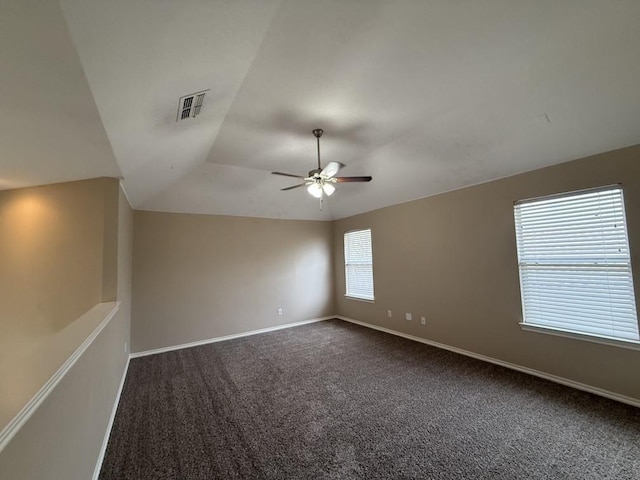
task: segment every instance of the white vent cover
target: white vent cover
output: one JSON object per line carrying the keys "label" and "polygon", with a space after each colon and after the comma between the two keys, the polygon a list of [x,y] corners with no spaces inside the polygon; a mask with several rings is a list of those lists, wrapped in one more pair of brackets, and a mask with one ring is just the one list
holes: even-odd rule
{"label": "white vent cover", "polygon": [[176,121],[180,121],[189,118],[195,118],[200,113],[205,95],[208,90],[194,93],[179,98],[179,106]]}

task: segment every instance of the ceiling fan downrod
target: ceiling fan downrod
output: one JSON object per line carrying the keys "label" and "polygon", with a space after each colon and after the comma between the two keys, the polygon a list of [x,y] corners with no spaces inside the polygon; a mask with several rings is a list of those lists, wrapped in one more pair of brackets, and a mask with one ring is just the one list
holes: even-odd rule
{"label": "ceiling fan downrod", "polygon": [[318,167],[318,171],[322,170],[321,166],[320,155],[320,137],[321,137],[323,133],[323,129],[317,129],[312,130],[312,131],[317,140],[317,147]]}

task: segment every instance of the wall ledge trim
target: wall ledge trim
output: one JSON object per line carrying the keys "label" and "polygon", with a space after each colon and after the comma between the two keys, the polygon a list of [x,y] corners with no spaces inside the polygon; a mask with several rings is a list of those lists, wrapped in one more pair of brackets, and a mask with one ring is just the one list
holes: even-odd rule
{"label": "wall ledge trim", "polygon": [[112,305],[112,307],[98,325],[71,355],[38,391],[13,418],[0,433],[0,452],[4,449],[21,428],[50,394],[107,325],[119,310],[120,302],[109,302],[96,305]]}
{"label": "wall ledge trim", "polygon": [[135,358],[178,350],[186,348],[190,348],[202,345],[244,337],[289,328],[295,327],[317,322],[338,318],[334,315],[322,317],[295,322],[244,332],[218,337],[165,347],[133,353],[130,354],[130,358]]}
{"label": "wall ledge trim", "polygon": [[128,370],[131,356],[127,356],[126,364],[122,374],[118,390],[115,398],[114,403],[105,434],[99,454],[92,478],[92,480],[98,480],[106,452],[110,435],[113,425],[119,404],[121,395],[123,390]]}
{"label": "wall ledge trim", "polygon": [[565,378],[497,359],[455,347],[408,334],[339,315],[334,316],[341,320],[408,339],[463,355],[514,370],[587,392],[637,407],[640,407],[640,399],[635,398],[622,395]]}

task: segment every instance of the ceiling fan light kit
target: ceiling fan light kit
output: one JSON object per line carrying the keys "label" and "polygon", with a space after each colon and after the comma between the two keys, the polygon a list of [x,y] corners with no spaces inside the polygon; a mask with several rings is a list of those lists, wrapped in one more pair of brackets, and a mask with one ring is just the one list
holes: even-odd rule
{"label": "ceiling fan light kit", "polygon": [[317,169],[309,171],[308,177],[280,172],[272,172],[272,174],[296,178],[303,179],[304,183],[288,187],[282,188],[283,191],[290,190],[301,187],[306,186],[309,194],[318,199],[322,200],[323,195],[330,196],[335,192],[336,188],[333,184],[347,182],[368,182],[372,180],[372,176],[342,177],[335,176],[344,165],[338,162],[330,162],[324,169],[321,167],[320,154],[320,138],[324,133],[322,129],[315,129],[311,131],[317,140],[317,146],[318,164]]}

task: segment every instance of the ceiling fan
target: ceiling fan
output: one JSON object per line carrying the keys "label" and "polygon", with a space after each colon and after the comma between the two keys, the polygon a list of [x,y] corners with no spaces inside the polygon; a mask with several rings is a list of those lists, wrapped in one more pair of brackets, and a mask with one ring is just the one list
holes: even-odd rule
{"label": "ceiling fan", "polygon": [[309,171],[308,177],[280,172],[272,172],[272,174],[296,178],[303,179],[304,183],[280,189],[283,191],[290,190],[301,187],[306,186],[309,193],[315,198],[322,199],[323,193],[329,196],[333,194],[335,190],[334,183],[353,182],[368,182],[372,180],[372,176],[360,176],[338,177],[335,176],[344,164],[337,162],[330,162],[323,168],[321,167],[320,156],[320,138],[323,133],[323,129],[314,129],[312,132],[317,140],[318,164],[317,169]]}

